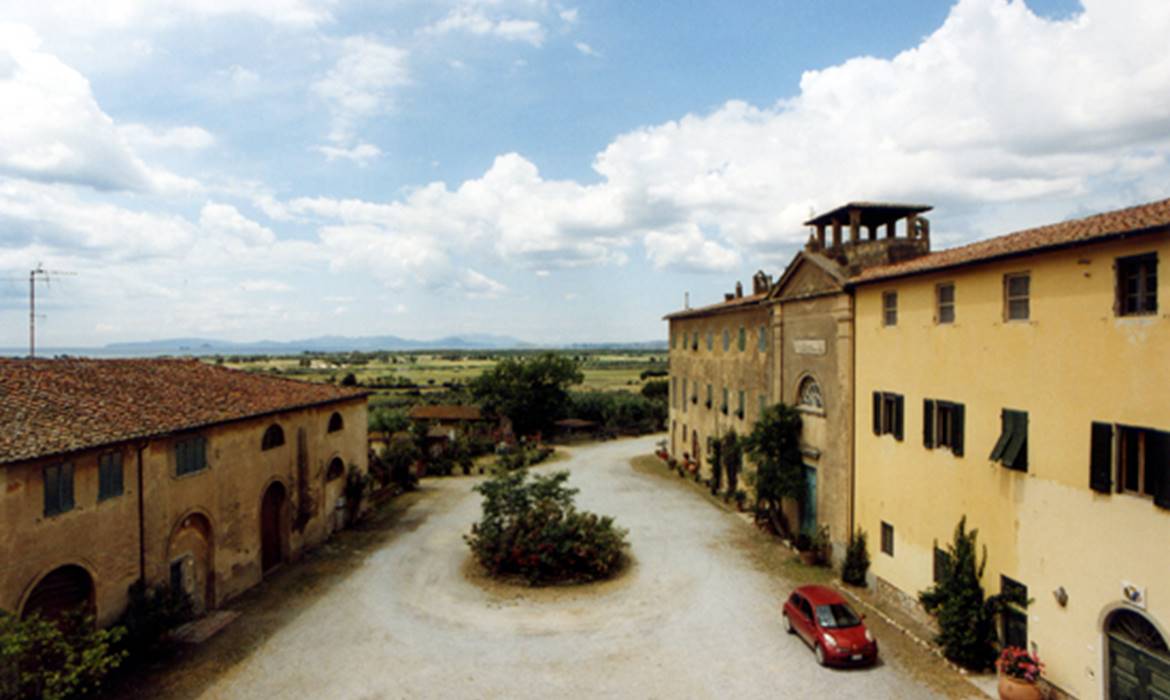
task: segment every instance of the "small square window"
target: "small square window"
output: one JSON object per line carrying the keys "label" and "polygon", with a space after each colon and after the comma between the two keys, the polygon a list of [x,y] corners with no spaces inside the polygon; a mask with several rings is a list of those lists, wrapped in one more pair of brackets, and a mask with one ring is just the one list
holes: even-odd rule
{"label": "small square window", "polygon": [[1157,313],[1157,255],[1153,253],[1118,259],[1116,264],[1117,276],[1117,293],[1116,310],[1118,315],[1144,315]]}
{"label": "small square window", "polygon": [[892,525],[883,521],[881,524],[881,552],[892,557],[894,556],[894,529]]}
{"label": "small square window", "polygon": [[[1023,605],[1016,603],[1009,603],[1005,608],[1003,616],[1003,646],[1027,649],[1028,640],[1027,617]],[[1008,577],[1001,575],[1001,594],[1016,596],[1020,600],[1027,601],[1027,587],[1023,584]]]}
{"label": "small square window", "polygon": [[1016,320],[1028,320],[1030,316],[1030,273],[1017,273],[1004,276],[1005,320],[1011,321]]}
{"label": "small square window", "polygon": [[939,284],[936,288],[936,321],[940,324],[949,324],[954,322],[955,318],[955,285],[952,283]]}
{"label": "small square window", "polygon": [[897,291],[887,291],[882,295],[883,311],[883,326],[896,326],[897,322]]}

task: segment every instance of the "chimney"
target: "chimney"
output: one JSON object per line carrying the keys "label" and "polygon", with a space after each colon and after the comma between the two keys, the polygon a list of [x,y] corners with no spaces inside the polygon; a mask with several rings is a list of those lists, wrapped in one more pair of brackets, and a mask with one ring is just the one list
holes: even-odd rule
{"label": "chimney", "polygon": [[684,309],[688,309],[690,308],[689,301],[689,290],[688,292],[684,292]]}
{"label": "chimney", "polygon": [[724,301],[727,302],[732,301],[735,297],[736,296],[732,293],[725,293],[724,296]]}
{"label": "chimney", "polygon": [[737,298],[742,298],[743,294],[743,286],[741,281],[736,281],[735,296]]}

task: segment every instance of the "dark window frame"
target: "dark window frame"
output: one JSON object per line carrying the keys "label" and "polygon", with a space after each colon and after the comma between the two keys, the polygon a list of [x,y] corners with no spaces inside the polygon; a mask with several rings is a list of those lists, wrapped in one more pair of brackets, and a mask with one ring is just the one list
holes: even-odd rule
{"label": "dark window frame", "polygon": [[737,344],[738,350],[740,352],[746,352],[746,326],[742,325],[739,328]]}
{"label": "dark window frame", "polygon": [[888,434],[893,436],[899,442],[904,439],[904,395],[888,392],[874,391],[873,396],[873,430],[875,435],[879,436]]}
{"label": "dark window frame", "polygon": [[[1028,649],[1028,622],[1025,607],[1014,603],[1008,603],[1004,608],[1002,619],[1001,639],[1005,647],[1009,646]],[[1001,574],[1000,581],[1000,590],[1001,594],[1015,593],[1021,596],[1024,601],[1028,600],[1027,586],[1020,582]]]}
{"label": "dark window frame", "polygon": [[70,462],[61,462],[44,466],[42,472],[44,516],[49,517],[56,516],[72,511],[76,506],[74,494],[75,486],[74,481],[75,477],[74,464]]}
{"label": "dark window frame", "polygon": [[897,308],[898,294],[896,290],[884,291],[882,297],[882,325],[885,327],[893,327],[897,325]]}
{"label": "dark window frame", "polygon": [[261,451],[265,451],[277,448],[286,444],[283,428],[278,423],[273,423],[266,428],[262,436],[261,445]]}
{"label": "dark window frame", "polygon": [[175,474],[180,477],[203,472],[209,467],[206,456],[207,438],[202,435],[193,435],[174,442],[175,463]]}
{"label": "dark window frame", "polygon": [[[1008,273],[1004,275],[1004,322],[1025,321],[1030,321],[1031,271],[1021,271],[1023,272]],[[1024,282],[1024,288],[1022,292],[1018,289],[1012,290],[1013,282],[1020,282]]]}
{"label": "dark window frame", "polygon": [[[1157,271],[1158,257],[1156,252],[1142,254],[1117,258],[1115,262],[1116,275],[1115,280],[1116,296],[1114,310],[1116,316],[1142,316],[1157,314]],[[1131,278],[1135,288],[1129,289]]]}
{"label": "dark window frame", "polygon": [[[935,285],[935,323],[939,325],[945,325],[954,324],[956,317],[956,299],[957,297],[956,286],[954,282],[944,282]],[[949,299],[944,299],[944,292],[949,290]]]}
{"label": "dark window frame", "polygon": [[98,462],[99,487],[97,500],[100,502],[124,495],[124,471],[123,456],[121,452],[108,452],[99,455]]}
{"label": "dark window frame", "polygon": [[924,399],[924,446],[929,449],[948,448],[956,457],[962,457],[964,453],[965,435],[965,406],[961,403],[931,399]]}
{"label": "dark window frame", "polygon": [[999,462],[1006,468],[1022,472],[1028,472],[1028,429],[1029,417],[1026,411],[1004,408],[1001,412],[1001,434],[989,457],[990,460]]}
{"label": "dark window frame", "polygon": [[894,557],[894,526],[887,522],[881,520],[880,531],[880,551],[890,557]]}
{"label": "dark window frame", "polygon": [[339,432],[344,430],[344,420],[340,413],[335,411],[330,416],[327,426],[327,433]]}

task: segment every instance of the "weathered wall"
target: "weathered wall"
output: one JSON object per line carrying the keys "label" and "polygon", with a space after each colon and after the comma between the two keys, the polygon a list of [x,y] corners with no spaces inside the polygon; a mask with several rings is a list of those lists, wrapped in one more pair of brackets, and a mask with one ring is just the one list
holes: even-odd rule
{"label": "weathered wall", "polygon": [[[265,487],[277,480],[287,488],[289,507],[285,509],[286,554],[295,560],[305,547],[324,541],[340,523],[335,507],[344,487],[344,477],[326,482],[327,467],[334,457],[367,470],[367,407],[364,399],[212,427],[200,432],[208,438],[208,469],[180,477],[175,474],[174,440],[196,433],[154,440],[142,447],[144,483],[146,575],[151,584],[169,581],[171,562],[185,554],[193,554],[190,575],[200,594],[208,592],[208,608],[222,603],[260,581],[260,507]],[[101,449],[64,459],[44,460],[0,467],[0,609],[19,612],[29,591],[49,571],[65,564],[83,565],[94,579],[97,614],[102,623],[112,622],[124,609],[127,587],[139,577],[138,484],[136,446],[124,446],[124,495],[98,503],[98,459]],[[75,509],[49,518],[43,514],[43,466],[69,460],[75,464]],[[285,445],[264,452],[260,448],[262,434],[273,422],[283,426]],[[302,489],[298,459],[298,432],[304,430],[306,489]],[[335,410],[343,416],[344,429],[327,433],[328,419]],[[298,512],[309,516],[297,523]]]}
{"label": "weathered wall", "polygon": [[[759,347],[759,332],[768,333],[769,314],[766,306],[759,304],[748,308],[671,321],[670,377],[671,385],[669,420],[671,455],[680,460],[684,453],[692,452],[694,432],[698,432],[699,458],[704,478],[711,477],[712,471],[706,454],[708,437],[720,437],[732,429],[741,435],[748,433],[759,416],[761,396],[767,402],[770,342],[766,339],[763,352]],[[684,348],[680,339],[684,336],[691,339],[696,330],[700,335],[698,350],[689,342]],[[739,390],[745,391],[743,418],[736,414]],[[746,330],[745,350],[739,351],[738,337],[741,326]],[[728,389],[728,410],[726,414],[721,410],[724,386]],[[723,345],[723,330],[730,333],[730,344],[726,351]],[[706,405],[708,383],[713,388],[710,408]],[[748,487],[742,475],[738,485],[747,491]],[[709,349],[707,342],[708,333],[712,333],[713,343]],[[682,396],[684,378],[687,384],[687,396]]]}
{"label": "weathered wall", "polygon": [[[1147,588],[1149,605],[1145,613],[1164,631],[1170,628],[1170,511],[1157,508],[1150,498],[1117,493],[1102,496],[1089,489],[1090,422],[1101,421],[1170,430],[1170,361],[1170,286],[1162,274],[1156,316],[1118,317],[1113,313],[1116,257],[1157,251],[1163,269],[1170,258],[1170,238],[1162,234],[864,286],[857,291],[856,516],[869,535],[874,574],[912,596],[931,584],[933,546],[950,542],[956,523],[964,514],[989,552],[983,586],[998,593],[1001,573],[1025,584],[1034,601],[1028,610],[1029,637],[1047,664],[1047,677],[1078,697],[1102,697],[1104,671],[1102,625],[1107,612],[1123,604],[1123,581]],[[960,401],[966,408],[964,457],[923,446],[923,399]],[[1028,473],[1009,471],[988,458],[1001,432],[1000,411],[1003,407],[1028,411]],[[890,391],[905,395],[905,441],[871,433],[871,392]],[[1003,274],[1022,271],[1031,272],[1031,320],[1004,321]],[[934,324],[934,285],[952,280],[956,287],[956,321],[950,325]],[[881,326],[882,292],[898,291],[898,324]],[[879,552],[882,520],[895,526],[894,557]],[[1060,586],[1068,592],[1068,605],[1061,608],[1052,593]]]}

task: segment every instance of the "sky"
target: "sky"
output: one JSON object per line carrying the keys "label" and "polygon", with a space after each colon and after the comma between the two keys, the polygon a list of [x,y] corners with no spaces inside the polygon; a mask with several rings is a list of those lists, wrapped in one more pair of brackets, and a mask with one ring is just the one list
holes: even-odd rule
{"label": "sky", "polygon": [[38,289],[38,345],[64,348],[180,336],[242,341],[391,334],[421,339],[472,333],[502,333],[538,344],[666,339],[665,312],[714,301],[760,268],[776,276],[807,238],[808,216],[857,199],[931,204],[932,244],[938,248],[1170,196],[1170,3],[1160,0],[822,0],[640,2],[547,0],[0,0],[0,348],[27,344],[29,269],[64,270]]}

